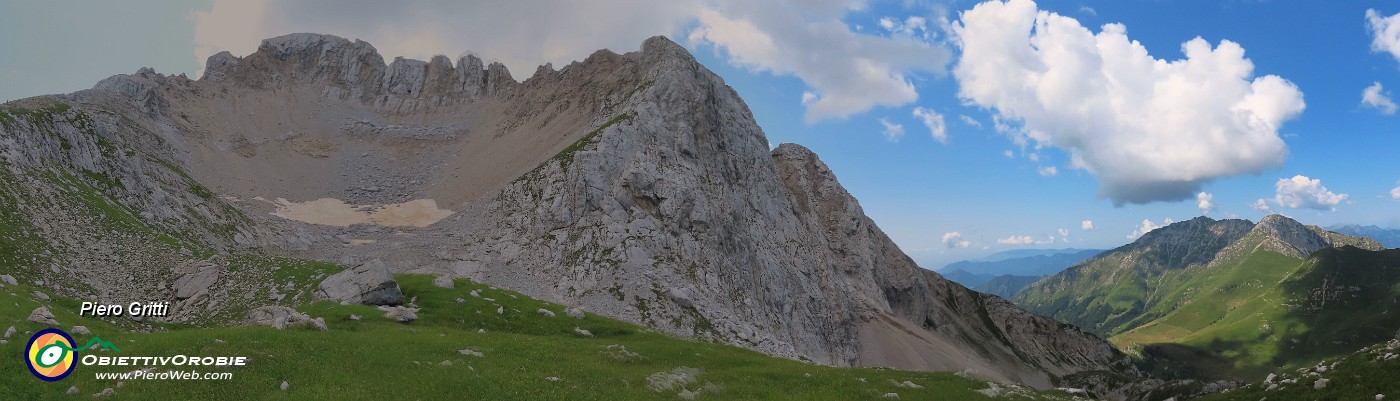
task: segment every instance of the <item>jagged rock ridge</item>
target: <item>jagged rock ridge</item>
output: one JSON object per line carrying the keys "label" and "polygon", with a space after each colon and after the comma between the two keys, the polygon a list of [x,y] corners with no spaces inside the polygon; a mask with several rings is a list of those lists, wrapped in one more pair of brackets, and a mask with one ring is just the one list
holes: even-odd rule
{"label": "jagged rock ridge", "polygon": [[[210,58],[205,76],[197,81],[143,71],[106,80],[85,94],[55,99],[91,113],[136,121],[102,136],[136,149],[159,141],[164,161],[212,195],[177,201],[172,210],[193,205],[237,210],[234,235],[204,239],[223,250],[240,249],[355,264],[379,257],[393,270],[462,276],[684,335],[723,341],[773,354],[828,364],[973,371],[989,377],[1048,387],[1059,377],[1086,371],[1134,372],[1126,358],[1103,341],[1073,327],[1031,314],[1001,299],[968,290],[914,264],[871,221],[820,160],[806,148],[788,144],[772,150],[739,95],[664,36],[648,39],[639,51],[621,55],[604,50],[557,70],[545,65],[524,82],[515,82],[503,66],[464,56],[454,67],[445,56],[426,62],[402,59],[386,64],[370,44],[325,35],[295,34],[266,40],[256,53],[239,58],[223,52]],[[451,214],[423,225],[313,224],[287,216],[309,213],[335,219],[341,202],[353,210],[377,210],[423,200],[433,201]],[[155,216],[149,198],[114,190],[123,205]],[[75,152],[57,152],[44,158],[71,160]],[[213,286],[235,279],[220,273]],[[22,146],[4,152],[26,153]]]}

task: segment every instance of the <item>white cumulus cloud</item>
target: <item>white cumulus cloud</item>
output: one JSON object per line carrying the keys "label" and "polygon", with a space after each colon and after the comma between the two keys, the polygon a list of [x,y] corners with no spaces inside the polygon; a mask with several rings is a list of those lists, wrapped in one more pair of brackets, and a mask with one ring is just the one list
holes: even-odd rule
{"label": "white cumulus cloud", "polygon": [[1390,197],[1394,200],[1400,200],[1400,181],[1397,181],[1397,187],[1390,190]]}
{"label": "white cumulus cloud", "polygon": [[1066,237],[1070,234],[1068,229],[1063,228],[1059,228],[1057,231],[1060,237]]}
{"label": "white cumulus cloud", "polygon": [[1095,229],[1095,225],[1093,221],[1091,220],[1084,220],[1082,221],[1081,222],[1081,230],[1086,231],[1092,231]]}
{"label": "white cumulus cloud", "polygon": [[1299,174],[1290,179],[1280,178],[1276,184],[1276,195],[1273,202],[1281,206],[1295,209],[1302,208],[1321,210],[1328,210],[1345,201],[1350,197],[1346,194],[1335,194],[1322,185],[1320,179],[1313,179]]}
{"label": "white cumulus cloud", "polygon": [[889,142],[898,142],[904,134],[904,128],[901,124],[893,123],[883,118],[882,118],[877,121],[883,126],[881,133]]}
{"label": "white cumulus cloud", "polygon": [[1221,177],[1261,172],[1281,165],[1288,151],[1278,132],[1284,122],[1303,112],[1303,95],[1293,83],[1274,75],[1253,77],[1253,65],[1239,44],[1226,40],[1215,46],[1198,37],[1182,44],[1183,59],[1171,60],[1155,58],[1139,43],[1130,39],[1123,24],[1104,24],[1096,34],[1072,18],[1041,10],[1031,0],[990,1],[975,6],[953,24],[954,41],[963,51],[953,71],[959,86],[959,96],[968,102],[994,111],[994,120],[1020,124],[1011,133],[1018,144],[1032,143],[1063,149],[1071,155],[1071,165],[1099,177],[1101,195],[1117,204],[1190,199],[1204,183]]}
{"label": "white cumulus cloud", "polygon": [[933,110],[920,107],[915,107],[912,112],[912,115],[920,120],[925,127],[930,131],[932,138],[942,143],[947,143],[947,138],[946,127],[943,115]]}
{"label": "white cumulus cloud", "polygon": [[977,128],[982,128],[982,123],[972,117],[965,115],[959,115],[959,119],[965,124],[972,127]]}
{"label": "white cumulus cloud", "polygon": [[1250,204],[1250,207],[1263,212],[1270,212],[1271,208],[1266,200],[1261,198],[1257,200]]}
{"label": "white cumulus cloud", "polygon": [[1172,224],[1174,221],[1170,218],[1165,218],[1160,225],[1155,223],[1149,219],[1144,219],[1126,238],[1131,239],[1135,239],[1147,233],[1162,227]]}
{"label": "white cumulus cloud", "polygon": [[1368,9],[1365,14],[1368,30],[1373,34],[1371,48],[1373,52],[1381,52],[1388,53],[1400,62],[1400,13],[1384,17],[1378,10]]}
{"label": "white cumulus cloud", "polygon": [[1373,85],[1369,86],[1363,90],[1362,97],[1362,105],[1373,108],[1386,115],[1392,115],[1396,113],[1397,109],[1397,104],[1383,90],[1382,84],[1374,81]]}
{"label": "white cumulus cloud", "polygon": [[953,232],[949,232],[942,235],[942,242],[949,248],[968,248],[972,246],[972,241],[964,240],[961,233],[955,231]]}
{"label": "white cumulus cloud", "polygon": [[1058,174],[1058,168],[1054,166],[1047,166],[1045,167],[1041,167],[1037,169],[1038,173],[1043,176],[1054,176]]}
{"label": "white cumulus cloud", "polygon": [[1213,199],[1213,195],[1206,192],[1201,192],[1196,195],[1197,205],[1202,214],[1207,214],[1211,212],[1214,208]]}

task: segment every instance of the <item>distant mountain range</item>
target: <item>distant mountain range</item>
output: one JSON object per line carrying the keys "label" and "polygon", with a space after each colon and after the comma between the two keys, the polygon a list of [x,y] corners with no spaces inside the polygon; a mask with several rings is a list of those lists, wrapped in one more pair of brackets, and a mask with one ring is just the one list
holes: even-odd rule
{"label": "distant mountain range", "polygon": [[1134,242],[1102,254],[1050,277],[1034,282],[1013,298],[1014,302],[1034,312],[1064,321],[1108,338],[1120,348],[1140,356],[1158,373],[1190,372],[1198,378],[1258,380],[1268,373],[1301,367],[1326,358],[1337,357],[1395,336],[1400,320],[1400,250],[1386,250],[1375,240],[1307,226],[1282,215],[1269,215],[1257,224],[1244,220],[1217,220],[1201,217],[1151,231]]}
{"label": "distant mountain range", "polygon": [[1400,229],[1384,229],[1374,225],[1368,225],[1366,226],[1351,224],[1349,225],[1335,225],[1328,228],[1329,230],[1348,235],[1368,237],[1374,239],[1387,248],[1400,248]]}
{"label": "distant mountain range", "polygon": [[[1054,274],[1083,261],[1104,250],[1066,248],[1068,249],[1021,249],[999,252],[980,259],[959,261],[947,265],[939,271],[945,278],[986,293],[1001,295],[1008,284],[1019,283],[1027,284],[1035,280],[1026,281],[1026,277],[1038,278]],[[997,284],[986,291],[977,288],[995,280]],[[1000,292],[995,288],[1003,288]]]}

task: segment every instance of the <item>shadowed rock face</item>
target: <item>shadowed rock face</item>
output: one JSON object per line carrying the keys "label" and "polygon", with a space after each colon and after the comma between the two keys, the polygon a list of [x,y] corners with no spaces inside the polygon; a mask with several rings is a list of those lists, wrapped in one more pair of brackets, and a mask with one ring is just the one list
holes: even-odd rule
{"label": "shadowed rock face", "polygon": [[[790,143],[772,149],[741,98],[681,47],[661,36],[647,40],[639,51],[621,55],[605,50],[559,69],[544,65],[524,82],[516,82],[504,67],[467,56],[452,64],[443,56],[425,62],[399,58],[389,64],[367,43],[325,35],[295,34],[266,40],[256,53],[239,58],[224,52],[210,58],[205,76],[197,82],[148,72],[108,79],[86,97],[121,98],[127,117],[155,127],[173,159],[216,195],[199,202],[235,208],[248,217],[235,239],[210,239],[231,246],[355,265],[380,258],[394,271],[445,274],[481,281],[678,334],[721,341],[777,355],[826,364],[971,371],[984,376],[1048,388],[1055,377],[1092,369],[1135,373],[1125,357],[1103,341],[1070,326],[1028,313],[1005,301],[968,290],[918,266],[885,236],[813,152]],[[321,225],[275,217],[277,205],[349,204],[365,212],[426,198],[453,213],[429,226]],[[117,109],[110,99],[77,107]],[[130,194],[132,207],[145,211],[141,194]],[[191,200],[179,199],[168,209],[177,211]]]}

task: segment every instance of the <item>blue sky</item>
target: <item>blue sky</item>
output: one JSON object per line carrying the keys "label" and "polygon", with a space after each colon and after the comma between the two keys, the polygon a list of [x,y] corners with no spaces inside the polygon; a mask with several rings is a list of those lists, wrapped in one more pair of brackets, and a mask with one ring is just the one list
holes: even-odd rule
{"label": "blue sky", "polygon": [[[507,63],[521,80],[540,62],[568,63],[600,47],[631,51],[647,36],[664,33],[686,46],[744,97],[772,143],[795,142],[816,150],[886,233],[926,268],[1016,247],[1113,247],[1127,243],[1146,218],[1157,225],[1202,215],[1195,193],[1210,194],[1208,217],[1258,219],[1267,213],[1250,205],[1257,202],[1309,224],[1361,223],[1400,229],[1400,160],[1400,118],[1382,102],[1363,105],[1363,91],[1379,82],[1382,96],[1400,88],[1400,43],[1391,54],[1384,24],[1400,12],[1400,3],[1372,1],[1090,1],[992,2],[970,13],[981,2],[833,0],[801,3],[694,0],[657,5],[647,2],[611,7],[469,4],[427,1],[389,7],[368,2],[341,3],[241,1],[195,3],[137,2],[119,7],[91,1],[82,9],[58,10],[46,3],[0,1],[0,100],[81,89],[106,76],[150,65],[162,72],[196,74],[204,57],[220,49],[246,55],[260,38],[300,31],[332,33],[369,40],[387,57],[471,53]],[[1077,71],[1085,64],[1184,59],[1183,44],[1199,36],[1218,57],[1176,74],[1104,73],[1111,86],[1101,87],[1006,66],[1005,60],[1096,77],[1099,70]],[[1075,46],[1120,34],[1137,43],[1145,55],[1129,55]],[[1008,23],[976,24],[994,17],[1012,18],[1018,8],[1048,28],[1038,39]],[[1003,45],[1008,38],[1074,50],[1057,56]],[[942,116],[944,141],[937,140],[914,111]],[[1223,52],[1222,39],[1239,45],[1243,58]],[[1037,98],[1013,82],[1034,82],[1041,90]],[[1160,95],[1163,88],[1185,88],[1177,99]],[[1246,58],[1253,71],[1235,77]],[[1368,10],[1384,25],[1371,26]]]}

